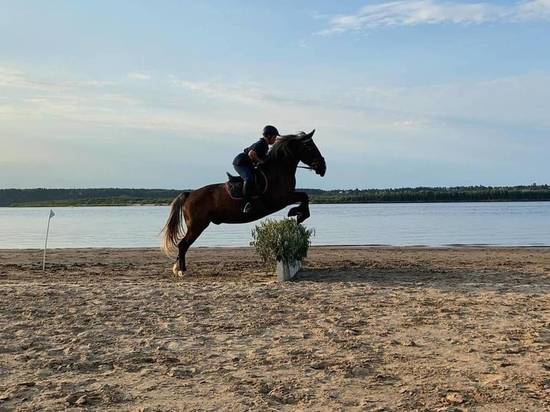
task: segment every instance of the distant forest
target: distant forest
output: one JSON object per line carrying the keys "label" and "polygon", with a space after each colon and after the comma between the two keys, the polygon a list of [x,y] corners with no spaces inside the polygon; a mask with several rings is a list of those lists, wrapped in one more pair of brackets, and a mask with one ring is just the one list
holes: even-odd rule
{"label": "distant forest", "polygon": [[[318,189],[297,189],[308,193],[312,203],[384,203],[407,202],[481,202],[504,201],[550,201],[550,186],[533,184],[528,186],[498,187],[473,186],[457,187],[428,187],[385,189],[322,190]],[[147,189],[130,189],[106,188],[104,189],[0,189],[0,207],[61,206],[109,206],[132,205],[167,205],[183,190]]]}

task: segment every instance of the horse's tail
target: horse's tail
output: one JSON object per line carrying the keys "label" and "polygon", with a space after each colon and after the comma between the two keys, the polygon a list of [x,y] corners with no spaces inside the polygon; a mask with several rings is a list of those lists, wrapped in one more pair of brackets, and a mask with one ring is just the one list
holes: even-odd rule
{"label": "horse's tail", "polygon": [[185,234],[187,228],[185,223],[185,219],[183,215],[183,207],[185,202],[190,194],[189,192],[184,192],[175,198],[171,205],[170,213],[167,221],[162,231],[163,233],[163,240],[161,246],[161,248],[167,256],[175,256],[178,251],[178,243]]}

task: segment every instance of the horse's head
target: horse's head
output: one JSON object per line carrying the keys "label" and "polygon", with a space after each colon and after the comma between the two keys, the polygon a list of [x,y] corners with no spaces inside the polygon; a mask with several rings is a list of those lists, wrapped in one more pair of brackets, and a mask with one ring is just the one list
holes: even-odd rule
{"label": "horse's head", "polygon": [[324,176],[326,172],[326,163],[324,158],[321,154],[318,148],[313,140],[313,134],[315,133],[315,129],[308,133],[304,133],[298,136],[297,141],[300,142],[301,146],[299,149],[299,160],[312,168],[315,172],[321,176]]}
{"label": "horse's head", "polygon": [[316,131],[314,130],[309,133],[302,132],[295,135],[282,136],[272,149],[272,154],[277,157],[283,157],[292,158],[298,162],[302,162],[312,168],[319,175],[324,176],[326,172],[326,162],[313,140],[313,135]]}

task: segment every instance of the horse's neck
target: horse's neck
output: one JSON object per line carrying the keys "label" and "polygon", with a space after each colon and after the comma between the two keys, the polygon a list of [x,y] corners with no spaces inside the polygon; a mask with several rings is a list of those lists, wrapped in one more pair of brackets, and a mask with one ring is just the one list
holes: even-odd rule
{"label": "horse's neck", "polygon": [[[284,184],[293,183],[295,184],[295,176],[297,168],[298,161],[275,162],[276,161],[267,163],[264,171],[268,174],[268,179],[274,182],[280,182]],[[291,188],[294,189],[294,187]]]}

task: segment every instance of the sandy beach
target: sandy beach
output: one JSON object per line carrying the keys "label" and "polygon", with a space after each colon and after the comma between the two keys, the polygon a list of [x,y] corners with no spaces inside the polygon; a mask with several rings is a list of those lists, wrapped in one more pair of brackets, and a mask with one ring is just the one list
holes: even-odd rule
{"label": "sandy beach", "polygon": [[273,274],[265,273],[251,249],[192,249],[188,256],[190,275],[178,279],[171,276],[171,261],[155,249],[71,249],[50,251],[46,273],[41,272],[41,250],[0,250],[0,410],[105,410],[154,411],[177,410],[455,410],[504,411],[548,410],[550,406],[550,248],[453,248],[449,249],[346,247],[312,247],[304,268],[295,281],[280,284]]}

